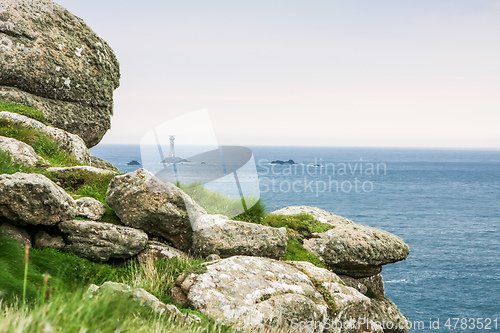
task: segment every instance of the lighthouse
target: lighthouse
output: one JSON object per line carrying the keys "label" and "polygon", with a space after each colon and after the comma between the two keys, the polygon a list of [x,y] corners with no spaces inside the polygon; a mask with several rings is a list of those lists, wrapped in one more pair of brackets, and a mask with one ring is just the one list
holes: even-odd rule
{"label": "lighthouse", "polygon": [[169,156],[170,158],[174,158],[175,156],[175,146],[174,148],[175,135],[171,135],[169,136],[170,144],[170,149]]}

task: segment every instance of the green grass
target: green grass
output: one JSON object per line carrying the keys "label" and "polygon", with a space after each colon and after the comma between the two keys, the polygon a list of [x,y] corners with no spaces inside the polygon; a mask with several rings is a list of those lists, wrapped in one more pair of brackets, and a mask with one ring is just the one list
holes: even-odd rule
{"label": "green grass", "polygon": [[21,105],[13,103],[4,102],[0,101],[0,111],[6,111],[15,113],[23,115],[31,118],[50,126],[50,125],[47,121],[43,113],[39,110],[34,108]]}
{"label": "green grass", "polygon": [[[121,296],[84,300],[84,294],[91,283],[99,285],[107,281],[121,282],[136,288],[143,288],[167,303],[173,304],[169,291],[175,280],[184,270],[200,265],[201,260],[164,259],[150,262],[145,265],[140,265],[133,261],[121,267],[100,263],[94,263],[72,254],[50,249],[41,250],[31,249],[29,255],[30,259],[27,282],[27,304],[19,304],[23,289],[24,263],[24,249],[14,240],[0,234],[0,331],[42,332],[51,326],[52,331],[79,332],[83,329],[90,332],[108,332],[127,331],[148,332],[156,330],[160,332],[233,332],[229,328],[219,325],[194,310],[180,308],[181,312],[194,313],[202,318],[202,325],[187,326],[166,316],[160,316],[131,302]],[[52,296],[48,301],[45,296],[48,287]],[[43,281],[46,273],[50,276],[47,286]]]}
{"label": "green grass", "polygon": [[288,241],[286,251],[282,260],[289,261],[304,261],[309,262],[313,264],[318,267],[327,268],[320,260],[317,256],[309,251],[303,247],[303,239],[292,235],[288,235]]}
{"label": "green grass", "polygon": [[33,147],[36,153],[50,162],[51,165],[56,166],[70,166],[81,165],[81,163],[73,157],[67,155],[62,151],[59,148],[55,142],[46,135],[35,129],[25,127],[17,124],[13,124],[9,121],[4,119],[0,119],[0,135],[16,139],[25,143]]}
{"label": "green grass", "polygon": [[302,237],[307,239],[313,237],[313,233],[320,233],[325,232],[335,227],[325,223],[318,222],[315,218],[308,214],[286,215],[268,214],[263,217],[258,223],[268,226],[279,228],[284,227],[292,234],[297,234]]}

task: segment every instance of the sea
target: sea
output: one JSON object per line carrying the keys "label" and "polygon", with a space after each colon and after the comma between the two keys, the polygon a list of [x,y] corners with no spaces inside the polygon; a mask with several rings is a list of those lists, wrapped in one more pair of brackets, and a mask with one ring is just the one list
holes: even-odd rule
{"label": "sea", "polygon": [[[245,180],[256,183],[258,194],[270,211],[288,206],[303,205],[318,207],[361,224],[386,230],[403,238],[412,251],[405,261],[384,266],[382,274],[387,295],[413,324],[412,332],[500,332],[500,150],[393,148],[323,147],[285,147],[251,146],[252,157],[238,175],[243,193],[247,187]],[[139,145],[101,145],[91,148],[92,155],[108,160],[126,173],[141,167],[126,165],[133,160],[141,162],[144,154]],[[277,161],[292,161],[297,164],[272,164]]]}

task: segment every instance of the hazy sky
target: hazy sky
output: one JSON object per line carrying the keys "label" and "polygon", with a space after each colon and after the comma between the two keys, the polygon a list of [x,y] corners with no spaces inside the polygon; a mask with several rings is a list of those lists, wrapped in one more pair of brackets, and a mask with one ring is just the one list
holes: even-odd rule
{"label": "hazy sky", "polygon": [[121,86],[115,93],[115,113],[111,128],[102,143],[138,143],[142,136],[158,124],[193,111],[208,108],[219,143],[250,145],[404,146],[471,147],[500,147],[500,0],[309,0],[232,0],[162,1],[58,0],[59,3],[81,18],[113,48],[121,65]]}

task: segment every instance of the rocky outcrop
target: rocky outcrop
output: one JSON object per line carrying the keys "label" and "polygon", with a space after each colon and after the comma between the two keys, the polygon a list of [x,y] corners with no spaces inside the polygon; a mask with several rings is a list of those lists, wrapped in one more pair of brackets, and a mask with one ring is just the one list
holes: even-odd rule
{"label": "rocky outcrop", "polygon": [[137,257],[140,264],[144,264],[147,262],[152,260],[155,261],[159,259],[165,259],[165,258],[169,259],[176,258],[186,260],[189,258],[187,254],[179,250],[159,242],[153,241],[149,241],[147,247],[147,248],[140,253]]}
{"label": "rocky outcrop", "polygon": [[18,225],[54,225],[59,222],[73,219],[76,215],[76,204],[72,197],[45,176],[37,174],[16,173],[12,175],[0,175],[0,217],[3,217]]}
{"label": "rocky outcrop", "polygon": [[34,237],[35,247],[41,249],[50,248],[48,247],[60,250],[64,248],[66,244],[65,244],[62,236],[58,235],[51,235],[44,230],[41,230],[36,233]]}
{"label": "rocky outcrop", "polygon": [[53,140],[62,151],[68,155],[73,157],[81,163],[88,164],[90,163],[90,153],[83,140],[79,136],[60,129],[45,125],[42,123],[31,118],[15,113],[3,111],[0,114],[0,119],[6,120],[13,124],[38,131]]}
{"label": "rocky outcrop", "polygon": [[177,248],[185,251],[191,249],[193,229],[192,225],[197,218],[207,213],[184,192],[172,184],[163,182],[145,169],[140,169],[122,176],[116,176],[111,182],[107,191],[106,202],[113,209],[124,225],[143,230],[150,234],[163,237],[169,241]]}
{"label": "rocky outcrop", "polygon": [[132,302],[137,303],[158,313],[167,315],[174,316],[176,320],[181,320],[190,323],[201,323],[201,320],[198,316],[191,314],[186,315],[182,314],[176,306],[162,303],[158,298],[141,288],[132,288],[125,284],[108,281],[99,287],[98,285],[92,284],[87,291],[86,295],[86,299],[90,299],[96,297],[103,297],[115,295],[122,295],[127,297]]}
{"label": "rocky outcrop", "polygon": [[386,332],[408,332],[408,321],[391,302],[385,299],[370,299],[353,288],[346,286],[338,276],[329,271],[305,262],[293,262],[287,263],[270,259],[245,256],[235,256],[215,262],[206,264],[205,272],[182,274],[176,281],[172,291],[173,297],[180,302],[184,302],[209,317],[226,324],[230,324],[236,327],[254,330],[271,326],[280,326],[286,329],[292,330],[312,322],[318,326],[316,332],[328,332],[336,330],[326,330],[326,324],[336,327],[343,326],[341,332],[381,332],[382,328],[376,322],[392,322],[396,328]]}
{"label": "rocky outcrop", "polygon": [[29,233],[24,229],[18,227],[8,223],[2,223],[0,226],[0,233],[2,233],[5,235],[18,241],[25,247],[31,248],[32,246],[31,237]]}
{"label": "rocky outcrop", "polygon": [[145,248],[148,240],[147,234],[139,230],[107,223],[74,220],[59,223],[58,226],[61,231],[66,234],[65,241],[67,245],[64,248],[65,251],[72,252],[82,257],[96,261],[106,261],[112,258],[128,258],[138,254]]}
{"label": "rocky outcrop", "polygon": [[203,215],[196,220],[193,230],[193,243],[192,248],[193,252],[203,257],[213,254],[217,254],[221,257],[229,257],[235,255],[248,255],[266,257],[280,259],[285,254],[287,243],[287,233],[286,228],[277,228],[269,227],[258,224],[230,220],[226,217],[221,215]]}
{"label": "rocky outcrop", "polygon": [[33,166],[40,164],[47,164],[47,162],[35,152],[33,148],[25,143],[15,139],[6,137],[0,136],[0,150],[6,151],[10,154],[11,158],[14,162],[28,165]]}
{"label": "rocky outcrop", "polygon": [[113,92],[119,85],[119,65],[111,48],[88,27],[82,20],[54,2],[50,11],[44,11],[22,8],[12,0],[2,0],[3,4],[0,8],[0,86],[0,99],[38,108],[53,125],[80,136],[84,139],[88,147],[96,145],[110,127],[110,118],[113,108]]}
{"label": "rocky outcrop", "polygon": [[406,259],[410,251],[409,247],[402,239],[395,235],[379,229],[360,225],[346,219],[313,207],[299,206],[301,207],[290,207],[274,212],[274,214],[296,215],[302,213],[310,214],[320,222],[327,223],[336,227],[323,233],[315,234],[314,238],[304,240],[304,247],[315,254],[330,268],[336,273],[359,278],[369,277],[380,273],[383,265],[392,263]]}
{"label": "rocky outcrop", "polygon": [[100,221],[106,212],[106,208],[104,204],[97,200],[93,198],[88,197],[84,197],[75,201],[77,208],[77,216],[86,218],[92,220],[96,221]]}

